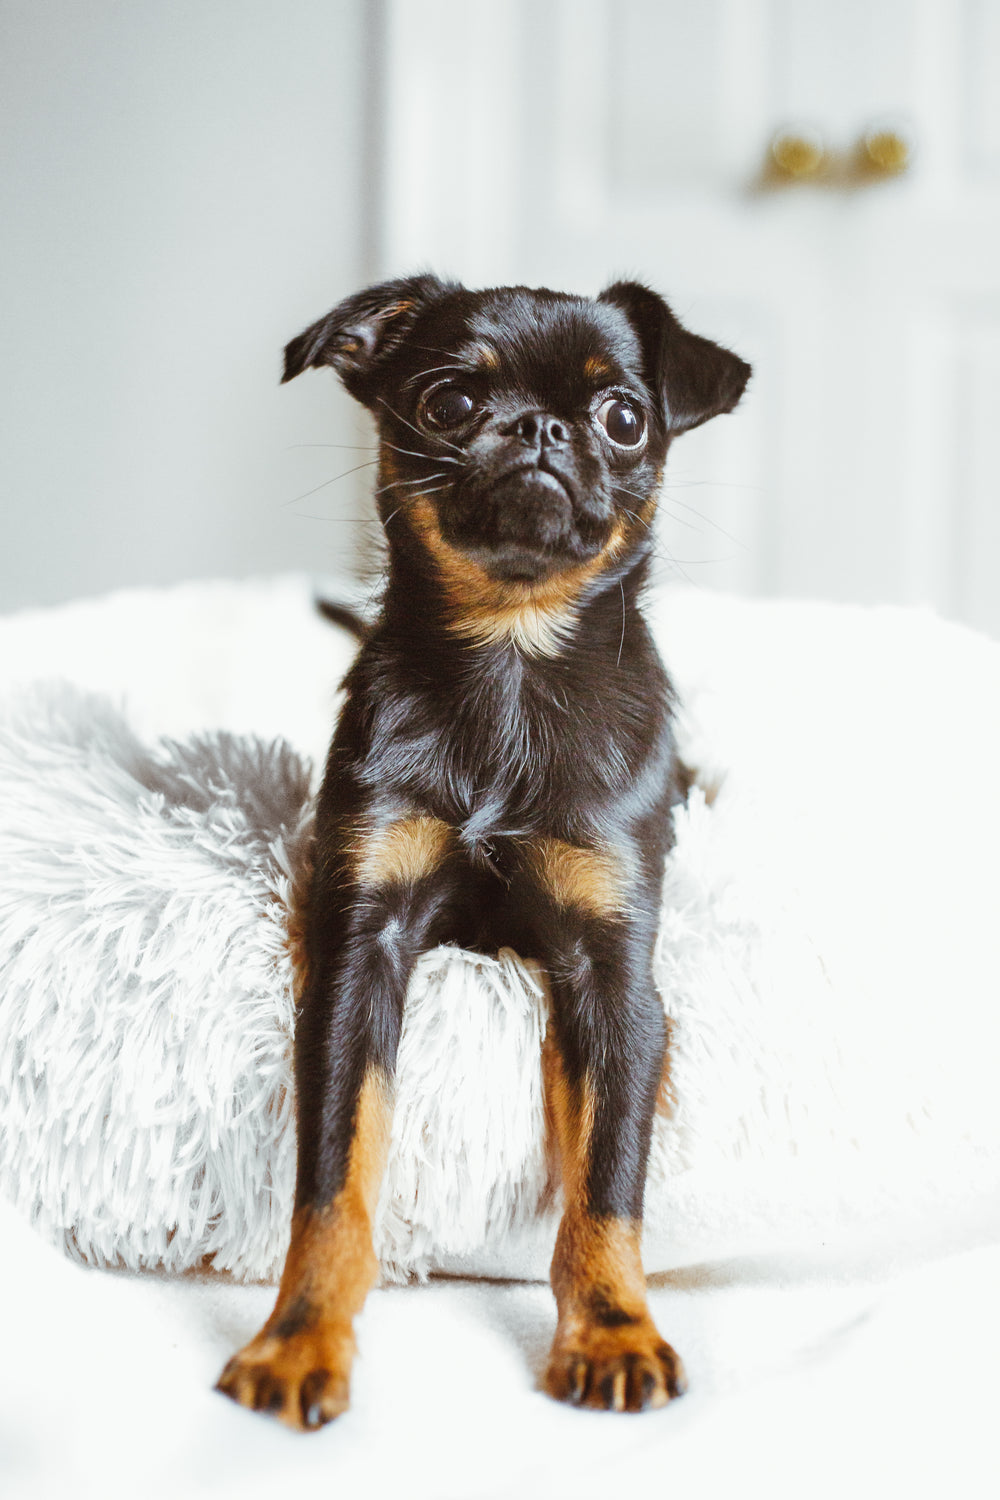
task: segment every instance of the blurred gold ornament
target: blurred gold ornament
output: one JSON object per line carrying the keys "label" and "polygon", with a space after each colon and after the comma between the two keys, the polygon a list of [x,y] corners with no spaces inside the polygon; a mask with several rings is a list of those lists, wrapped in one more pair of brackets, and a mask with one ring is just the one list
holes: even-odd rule
{"label": "blurred gold ornament", "polygon": [[779,173],[784,176],[795,179],[803,179],[816,176],[824,167],[827,153],[822,139],[817,131],[778,132],[772,140],[770,148],[771,157]]}
{"label": "blurred gold ornament", "polygon": [[861,155],[867,171],[882,175],[896,175],[905,171],[909,164],[911,153],[910,143],[899,131],[892,129],[872,129],[865,134],[861,143]]}

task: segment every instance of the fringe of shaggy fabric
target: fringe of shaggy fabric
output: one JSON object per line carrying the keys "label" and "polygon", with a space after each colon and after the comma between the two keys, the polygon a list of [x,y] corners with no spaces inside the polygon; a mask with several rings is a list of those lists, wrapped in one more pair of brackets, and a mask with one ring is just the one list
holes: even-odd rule
{"label": "fringe of shaggy fabric", "polygon": [[[671,1026],[670,1101],[655,1123],[646,1198],[644,1257],[648,1272],[716,1256],[827,1243],[841,1232],[924,1244],[946,1224],[959,1234],[1000,1232],[1000,1124],[993,1081],[1000,1042],[996,760],[1000,745],[1000,654],[992,644],[918,617],[795,607],[794,652],[785,610],[689,601],[680,637],[698,650],[680,673],[682,750],[719,788],[710,810],[697,786],[677,814],[654,973]],[[309,765],[285,746],[218,734],[146,748],[106,702],[59,687],[13,699],[0,726],[0,1188],[51,1237],[90,1262],[183,1269],[205,1264],[248,1278],[273,1278],[286,1248],[294,1180],[292,945],[310,836]],[[392,1146],[375,1234],[385,1275],[395,1279],[436,1268],[505,1276],[544,1276],[556,1223],[546,1155],[540,1060],[547,1010],[538,973],[506,952],[495,960],[442,948],[424,956],[413,978],[401,1037]]]}
{"label": "fringe of shaggy fabric", "polygon": [[294,1159],[294,1109],[289,1066],[294,1007],[285,927],[292,877],[309,821],[308,766],[287,746],[216,734],[148,750],[107,702],[54,685],[14,699],[0,728],[0,870],[17,875],[0,883],[0,1187],[48,1237],[90,1263],[182,1270],[205,1261],[246,1278],[272,1275],[285,1250],[287,1215],[275,1211],[275,1193],[289,1209]]}
{"label": "fringe of shaggy fabric", "polygon": [[[222,734],[145,748],[107,701],[53,685],[14,698],[0,727],[0,869],[18,877],[0,881],[0,1189],[51,1239],[88,1263],[179,1270],[208,1265],[243,1278],[274,1279],[285,1255],[294,1187],[295,1124],[291,1063],[294,1005],[289,935],[302,901],[295,889],[310,861],[309,765],[288,747]],[[459,1255],[496,1240],[532,1216],[549,1190],[540,1059],[546,1019],[545,995],[535,970],[507,951],[494,960],[443,947],[421,959],[411,987],[400,1047],[392,1147],[377,1216],[376,1245],[387,1279],[426,1275],[440,1249]]]}
{"label": "fringe of shaggy fabric", "polygon": [[375,1244],[385,1278],[396,1280],[426,1275],[444,1254],[461,1257],[500,1241],[529,1222],[549,1196],[550,1165],[547,1156],[541,1057],[547,1018],[547,1000],[536,967],[504,949],[496,960],[442,946],[422,958],[409,988],[397,1066],[398,1083],[389,1162],[378,1209]]}

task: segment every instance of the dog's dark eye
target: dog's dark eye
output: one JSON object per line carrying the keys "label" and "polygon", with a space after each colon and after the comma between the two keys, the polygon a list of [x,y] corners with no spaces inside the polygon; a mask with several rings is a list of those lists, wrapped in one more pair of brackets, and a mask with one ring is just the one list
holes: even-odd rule
{"label": "dog's dark eye", "polygon": [[612,442],[622,447],[635,447],[641,442],[645,432],[645,419],[643,413],[625,401],[618,398],[611,398],[603,403],[596,414],[598,420],[604,428]]}
{"label": "dog's dark eye", "polygon": [[476,401],[460,386],[450,385],[436,388],[422,403],[421,414],[426,425],[434,429],[445,430],[456,428],[464,424],[476,410]]}

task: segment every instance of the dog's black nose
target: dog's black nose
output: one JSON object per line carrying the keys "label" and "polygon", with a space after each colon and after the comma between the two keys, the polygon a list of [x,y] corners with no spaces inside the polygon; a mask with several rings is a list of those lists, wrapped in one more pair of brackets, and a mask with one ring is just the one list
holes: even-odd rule
{"label": "dog's black nose", "polygon": [[539,448],[566,445],[570,439],[567,425],[557,418],[543,412],[530,412],[521,415],[507,427],[505,434],[518,437],[529,446]]}

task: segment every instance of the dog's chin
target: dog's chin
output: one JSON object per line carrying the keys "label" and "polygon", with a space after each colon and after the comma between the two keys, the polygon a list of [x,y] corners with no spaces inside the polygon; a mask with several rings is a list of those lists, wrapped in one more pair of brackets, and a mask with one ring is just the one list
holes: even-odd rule
{"label": "dog's chin", "polygon": [[463,490],[458,508],[445,521],[443,528],[446,539],[493,579],[506,582],[536,583],[596,556],[606,539],[604,526],[587,525],[581,534],[570,485],[551,473],[532,467],[509,471],[487,484]]}
{"label": "dog's chin", "polygon": [[558,554],[535,547],[520,545],[507,545],[499,547],[472,547],[463,549],[473,562],[488,576],[497,581],[516,583],[538,583],[579,561],[579,556]]}
{"label": "dog's chin", "polygon": [[528,584],[541,582],[559,573],[589,561],[601,551],[602,543],[598,541],[586,543],[575,535],[563,538],[557,545],[523,540],[485,541],[458,541],[458,549],[488,576],[497,581]]}

